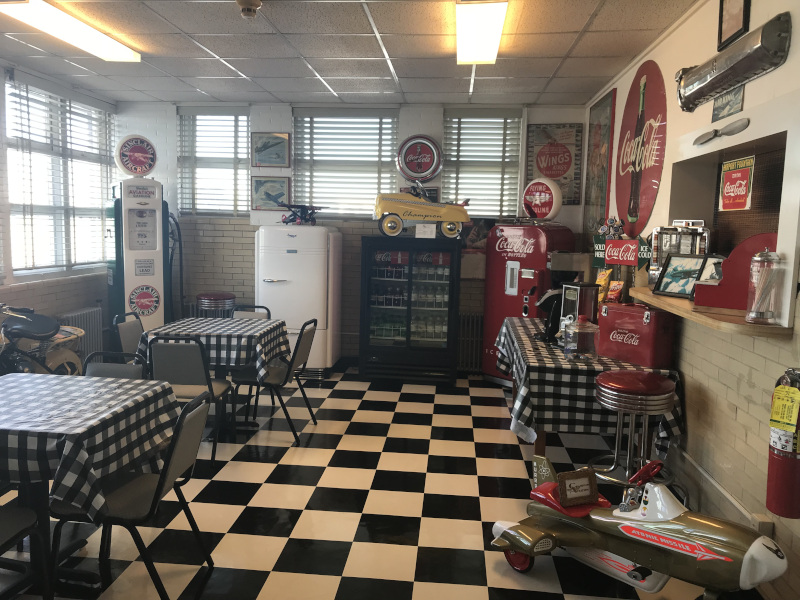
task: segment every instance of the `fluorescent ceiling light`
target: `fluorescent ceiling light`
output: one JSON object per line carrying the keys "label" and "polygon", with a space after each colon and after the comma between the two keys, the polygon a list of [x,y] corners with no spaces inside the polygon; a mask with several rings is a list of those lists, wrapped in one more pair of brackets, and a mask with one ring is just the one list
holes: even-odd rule
{"label": "fluorescent ceiling light", "polygon": [[456,3],[457,55],[457,64],[495,64],[498,52],[507,8],[507,2],[475,2],[461,0]]}
{"label": "fluorescent ceiling light", "polygon": [[0,12],[107,61],[126,62],[140,62],[141,58],[140,54],[68,14],[41,0],[30,0],[24,3],[0,3]]}

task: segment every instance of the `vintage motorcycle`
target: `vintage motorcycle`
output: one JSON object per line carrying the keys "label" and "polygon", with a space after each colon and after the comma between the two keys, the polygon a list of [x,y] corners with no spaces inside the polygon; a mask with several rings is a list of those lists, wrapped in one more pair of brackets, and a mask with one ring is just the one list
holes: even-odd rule
{"label": "vintage motorcycle", "polygon": [[[535,455],[533,462],[535,484],[527,510],[529,516],[518,523],[496,522],[493,526],[493,546],[503,551],[512,568],[523,573],[532,570],[535,555],[547,554],[558,546],[581,562],[613,578],[649,593],[659,592],[672,576],[704,588],[703,600],[717,600],[721,593],[749,589],[780,576],[787,570],[787,559],[777,544],[771,539],[750,528],[689,510],[678,501],[665,484],[652,481],[663,465],[658,460],[648,463],[630,479],[619,507],[613,509],[610,502],[600,495],[596,503],[562,507],[555,472],[549,460]],[[587,477],[594,477],[594,472],[586,470]]]}
{"label": "vintage motorcycle", "polygon": [[0,316],[5,316],[0,327],[0,374],[21,372],[26,373],[44,373],[70,375],[81,375],[82,365],[76,350],[79,339],[85,334],[79,327],[63,326],[51,317],[34,313],[32,310],[24,308],[11,308],[0,302]]}

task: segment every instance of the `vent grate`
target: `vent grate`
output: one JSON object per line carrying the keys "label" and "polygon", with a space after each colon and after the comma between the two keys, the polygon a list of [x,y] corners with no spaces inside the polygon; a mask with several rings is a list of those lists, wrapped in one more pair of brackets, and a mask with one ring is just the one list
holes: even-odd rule
{"label": "vent grate", "polygon": [[99,307],[89,307],[60,315],[57,320],[63,325],[78,327],[84,331],[84,336],[80,338],[77,348],[77,352],[83,359],[93,352],[103,351],[103,332],[102,309]]}
{"label": "vent grate", "polygon": [[481,373],[482,334],[483,332],[483,315],[479,313],[459,313],[459,320],[458,371],[472,373]]}

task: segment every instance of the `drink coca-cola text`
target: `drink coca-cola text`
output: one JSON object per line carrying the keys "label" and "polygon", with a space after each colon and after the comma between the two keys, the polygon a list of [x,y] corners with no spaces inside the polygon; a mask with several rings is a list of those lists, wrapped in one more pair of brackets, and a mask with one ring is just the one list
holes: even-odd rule
{"label": "drink coca-cola text", "polygon": [[514,238],[504,237],[498,238],[496,245],[496,249],[498,252],[528,254],[533,252],[535,247],[535,240],[532,238],[527,238],[519,236],[512,237]]}
{"label": "drink coca-cola text", "polygon": [[406,163],[431,163],[433,159],[433,155],[426,153],[421,153],[414,155],[406,155],[405,159]]}
{"label": "drink coca-cola text", "polygon": [[610,341],[622,343],[630,345],[638,346],[640,334],[633,333],[623,329],[616,329],[611,332],[609,337]]}
{"label": "drink coca-cola text", "polygon": [[621,246],[616,246],[608,245],[606,248],[606,258],[630,261],[636,259],[637,253],[638,243],[634,242],[633,243],[625,244]]}
{"label": "drink coca-cola text", "polygon": [[663,116],[659,114],[656,118],[647,120],[640,136],[631,139],[631,130],[627,131],[620,148],[619,171],[620,176],[624,175],[629,172],[641,172],[645,169],[655,165],[659,154],[660,140],[657,136],[658,130],[662,123]]}
{"label": "drink coca-cola text", "polygon": [[726,182],[724,188],[723,195],[728,196],[740,196],[746,194],[747,190],[747,180],[741,180],[736,182]]}
{"label": "drink coca-cola text", "polygon": [[387,251],[385,252],[376,252],[374,260],[376,261],[374,262],[391,262],[391,252]]}

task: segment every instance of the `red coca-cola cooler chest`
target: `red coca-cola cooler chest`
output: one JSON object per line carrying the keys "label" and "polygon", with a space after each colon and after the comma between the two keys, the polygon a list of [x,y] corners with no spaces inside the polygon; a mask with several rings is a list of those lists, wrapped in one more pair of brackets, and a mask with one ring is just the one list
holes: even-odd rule
{"label": "red coca-cola cooler chest", "polygon": [[675,318],[673,314],[638,303],[632,304],[601,303],[598,318],[599,330],[597,334],[596,349],[598,355],[628,362],[650,368],[668,369],[673,367],[673,346],[675,323]]}

